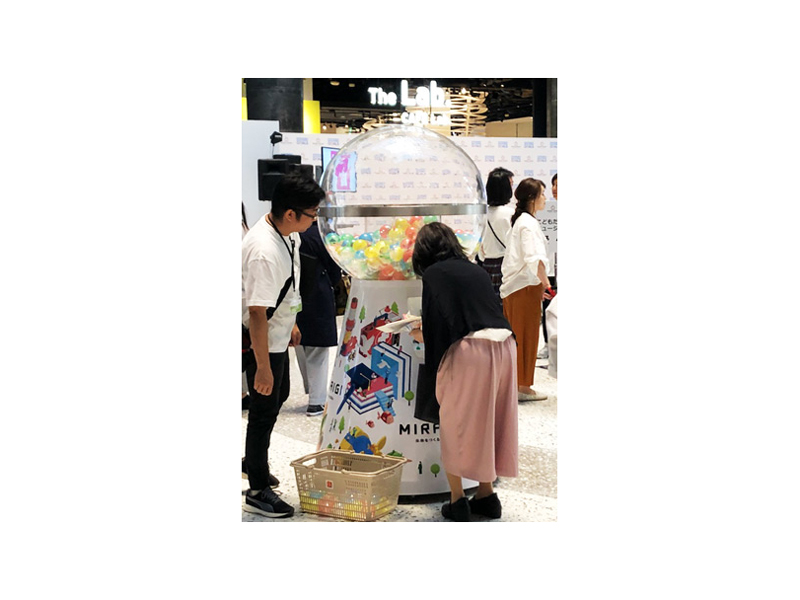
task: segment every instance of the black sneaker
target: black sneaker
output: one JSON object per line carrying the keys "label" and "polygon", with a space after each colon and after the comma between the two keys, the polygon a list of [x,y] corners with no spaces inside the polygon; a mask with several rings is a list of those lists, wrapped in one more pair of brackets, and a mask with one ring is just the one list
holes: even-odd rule
{"label": "black sneaker", "polygon": [[448,503],[443,505],[441,510],[442,514],[445,518],[453,521],[462,522],[470,521],[471,512],[470,509],[470,505],[466,497],[466,495],[454,503]]}
{"label": "black sneaker", "polygon": [[317,416],[324,413],[324,407],[319,405],[309,405],[306,412],[306,416]]}
{"label": "black sneaker", "polygon": [[475,514],[485,516],[491,519],[497,519],[501,517],[502,509],[499,499],[496,493],[492,493],[492,494],[483,498],[479,499],[475,497],[469,500],[471,512]]}
{"label": "black sneaker", "polygon": [[273,518],[278,518],[291,517],[294,513],[294,508],[282,500],[270,488],[266,488],[257,494],[254,494],[251,489],[246,493],[243,508],[244,511]]}
{"label": "black sneaker", "polygon": [[[280,484],[279,480],[270,472],[268,475],[268,484],[270,488],[277,488]],[[248,479],[247,469],[246,467],[245,458],[242,458],[242,479]]]}

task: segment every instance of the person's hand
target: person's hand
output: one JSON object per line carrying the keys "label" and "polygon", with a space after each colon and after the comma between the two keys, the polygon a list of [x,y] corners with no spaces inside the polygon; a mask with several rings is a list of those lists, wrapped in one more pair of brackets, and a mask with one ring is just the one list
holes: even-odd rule
{"label": "person's hand", "polygon": [[254,381],[254,389],[260,394],[267,396],[271,394],[274,383],[273,375],[270,368],[266,367],[267,368],[257,368]]}
{"label": "person's hand", "polygon": [[419,343],[424,343],[424,340],[423,335],[421,329],[419,327],[412,329],[409,333],[409,334],[413,339]]}
{"label": "person's hand", "polygon": [[546,289],[543,294],[543,298],[546,300],[551,300],[553,297]]}
{"label": "person's hand", "polygon": [[301,333],[296,324],[292,330],[289,345],[293,347],[300,345],[301,337]]}

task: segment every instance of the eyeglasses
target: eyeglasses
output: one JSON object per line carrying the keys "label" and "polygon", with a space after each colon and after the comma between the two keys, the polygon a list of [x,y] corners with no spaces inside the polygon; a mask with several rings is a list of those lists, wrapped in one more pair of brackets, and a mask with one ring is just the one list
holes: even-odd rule
{"label": "eyeglasses", "polygon": [[302,210],[295,211],[309,218],[313,219],[317,218],[319,210],[318,207],[314,212],[313,214],[310,214]]}

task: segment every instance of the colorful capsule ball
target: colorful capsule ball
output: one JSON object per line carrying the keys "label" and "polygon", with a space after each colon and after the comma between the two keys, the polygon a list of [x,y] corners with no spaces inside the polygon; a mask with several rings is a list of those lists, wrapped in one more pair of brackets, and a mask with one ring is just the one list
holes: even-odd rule
{"label": "colorful capsule ball", "polygon": [[348,263],[352,261],[355,253],[351,247],[344,246],[340,248],[340,249],[338,254],[342,260]]}
{"label": "colorful capsule ball", "polygon": [[393,279],[395,272],[394,268],[390,265],[381,265],[379,269],[379,278],[382,280],[388,280]]}

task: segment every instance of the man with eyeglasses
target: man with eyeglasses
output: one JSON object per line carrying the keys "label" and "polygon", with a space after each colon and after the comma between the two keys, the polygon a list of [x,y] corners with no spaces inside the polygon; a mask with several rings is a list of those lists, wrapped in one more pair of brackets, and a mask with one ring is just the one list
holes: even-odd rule
{"label": "man with eyeglasses", "polygon": [[326,194],[312,179],[295,172],[284,175],[275,187],[270,211],[249,230],[242,242],[242,289],[247,311],[244,324],[248,329],[251,347],[243,353],[243,363],[251,396],[242,471],[248,477],[250,486],[243,505],[245,511],[274,518],[291,517],[295,510],[271,490],[280,483],[269,471],[268,456],[271,434],[281,407],[289,395],[289,376],[288,347],[299,345],[301,336],[296,324],[296,316],[302,309],[299,287],[300,281],[299,233],[309,228],[316,218],[317,207]]}

